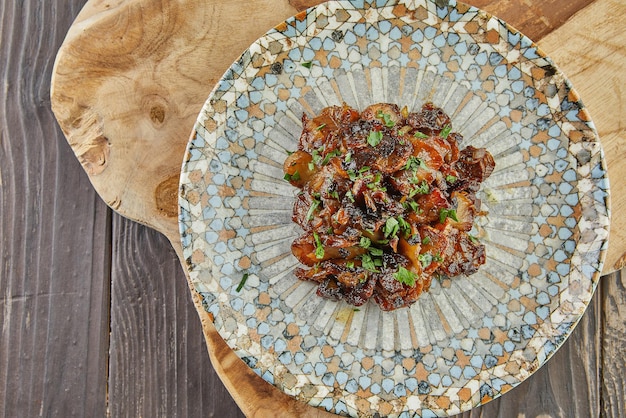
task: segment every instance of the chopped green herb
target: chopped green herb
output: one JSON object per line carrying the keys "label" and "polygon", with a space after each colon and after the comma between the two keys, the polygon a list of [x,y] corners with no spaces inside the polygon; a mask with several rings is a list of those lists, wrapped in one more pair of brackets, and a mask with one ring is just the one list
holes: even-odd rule
{"label": "chopped green herb", "polygon": [[[372,182],[367,184],[368,188],[373,190],[386,191],[386,187],[382,186],[381,185],[382,176],[380,173],[376,173],[373,177],[373,181]],[[371,173],[370,175],[362,177],[365,179],[368,179],[372,177]]]}
{"label": "chopped green herb", "polygon": [[373,256],[379,256],[377,257],[383,256],[383,250],[375,247],[369,247],[368,249],[369,253]]}
{"label": "chopped green herb", "polygon": [[423,268],[426,268],[432,263],[433,259],[431,254],[427,252],[425,253],[419,254],[418,259],[422,265]]}
{"label": "chopped green herb", "polygon": [[376,267],[372,258],[369,254],[362,254],[361,257],[362,267],[368,271],[377,272]]}
{"label": "chopped green herb", "polygon": [[452,175],[447,175],[446,177],[446,181],[450,183],[455,183],[457,181],[457,177]]}
{"label": "chopped green herb", "polygon": [[351,162],[352,155],[351,151],[348,151],[344,157],[344,161],[347,163]]}
{"label": "chopped green herb", "polygon": [[397,272],[393,275],[395,279],[399,282],[404,284],[408,286],[413,286],[415,285],[416,277],[415,273],[409,270],[404,267],[400,266]]}
{"label": "chopped green herb", "polygon": [[367,139],[368,144],[373,147],[377,146],[379,144],[383,137],[383,133],[380,131],[370,131],[370,132]]}
{"label": "chopped green herb", "polygon": [[443,260],[442,255],[441,257],[440,253],[435,254],[432,258],[432,260],[435,262],[442,262]]}
{"label": "chopped green herb", "polygon": [[321,203],[321,201],[314,199],[316,200],[313,200],[307,212],[306,219],[309,220],[313,219],[313,216],[315,211]]}
{"label": "chopped green herb", "polygon": [[347,261],[345,265],[346,265],[347,268],[352,269],[353,269],[355,265],[354,262],[355,261],[349,260],[351,261]]}
{"label": "chopped green herb", "polygon": [[310,69],[312,65],[312,62],[304,62],[300,64],[302,65],[302,66],[306,68]]}
{"label": "chopped green herb", "polygon": [[413,200],[409,200],[404,202],[403,203],[403,208],[408,211],[408,210],[412,210],[413,212],[420,213],[420,211],[419,204]]}
{"label": "chopped green herb", "polygon": [[430,242],[431,244],[431,238],[427,236],[425,236],[422,240],[422,244],[425,245],[429,244]]}
{"label": "chopped green herb", "polygon": [[414,133],[414,137],[422,139],[426,139],[430,137],[430,136],[421,132],[418,131]]}
{"label": "chopped green herb", "polygon": [[324,123],[320,125],[315,129],[318,131],[322,130],[323,128],[327,126],[326,123]]}
{"label": "chopped green herb", "polygon": [[314,149],[311,154],[312,156],[312,160],[316,165],[320,165],[323,158],[322,159],[321,153],[325,152],[324,151],[324,147],[322,147],[318,149]]}
{"label": "chopped green herb", "polygon": [[351,190],[348,190],[345,195],[345,197],[349,199],[351,202],[355,202],[355,199],[353,194]]}
{"label": "chopped green herb", "polygon": [[405,238],[409,236],[411,232],[411,226],[402,216],[398,216],[397,219],[399,226],[400,230],[404,235]]}
{"label": "chopped green herb", "polygon": [[312,162],[314,161],[312,161],[308,163],[308,167],[309,171],[314,171],[315,167],[314,163]]}
{"label": "chopped green herb", "polygon": [[336,190],[334,191],[329,192],[329,195],[335,199],[339,200],[339,195],[337,191]]}
{"label": "chopped green herb", "polygon": [[448,217],[452,219],[457,222],[459,222],[456,211],[455,209],[440,209],[439,215],[439,219],[440,223],[444,223],[445,221]]}
{"label": "chopped green herb", "polygon": [[410,156],[404,168],[405,170],[416,171],[420,168],[426,169],[427,167],[426,163],[420,158],[414,156]]}
{"label": "chopped green herb", "polygon": [[385,237],[392,237],[396,235],[399,229],[399,224],[398,220],[392,217],[391,217],[389,218],[388,218],[383,228],[383,232]]}
{"label": "chopped green herb", "polygon": [[314,235],[315,245],[316,246],[315,253],[315,257],[318,259],[323,259],[324,257],[324,248],[321,242],[320,238],[318,234],[314,232],[313,235]]}
{"label": "chopped green herb", "polygon": [[321,163],[322,166],[328,164],[331,158],[341,155],[341,151],[338,149],[336,149],[332,151],[325,156]]}
{"label": "chopped green herb", "polygon": [[450,125],[446,125],[442,130],[440,134],[441,138],[446,139],[450,133],[452,128],[452,126]]}
{"label": "chopped green herb", "polygon": [[391,115],[383,112],[382,110],[378,110],[377,115],[378,118],[382,119],[386,127],[390,128],[394,126],[395,122],[391,119]]}
{"label": "chopped green herb", "polygon": [[284,179],[288,181],[292,181],[290,180],[296,181],[300,180],[300,175],[298,171],[297,171],[292,174],[291,175],[287,173],[284,175]]}
{"label": "chopped green herb", "polygon": [[249,276],[249,273],[245,272],[242,276],[242,278],[238,285],[236,289],[237,292],[240,292],[243,288]]}
{"label": "chopped green herb", "polygon": [[371,241],[370,238],[363,236],[360,239],[359,246],[366,249],[371,245]]}
{"label": "chopped green herb", "polygon": [[409,196],[411,198],[418,194],[428,194],[430,189],[428,183],[424,180],[412,190],[410,191]]}
{"label": "chopped green herb", "polygon": [[467,234],[467,235],[471,242],[476,243],[480,242],[479,241],[477,237],[470,234]]}
{"label": "chopped green herb", "polygon": [[355,312],[359,312],[361,310],[358,308],[353,308],[354,313]]}

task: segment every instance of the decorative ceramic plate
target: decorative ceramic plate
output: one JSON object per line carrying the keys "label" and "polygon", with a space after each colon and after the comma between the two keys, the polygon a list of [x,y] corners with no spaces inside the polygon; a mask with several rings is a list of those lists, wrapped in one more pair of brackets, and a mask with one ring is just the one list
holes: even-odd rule
{"label": "decorative ceramic plate", "polygon": [[[212,92],[200,114],[182,168],[180,203],[180,232],[192,283],[224,339],[246,363],[268,382],[302,401],[335,413],[351,415],[427,416],[455,414],[495,398],[519,384],[548,360],[569,335],[583,313],[595,289],[607,245],[609,218],[607,173],[599,140],[588,114],[567,79],[529,39],[496,18],[462,3],[420,0],[355,0],[327,2],[287,20],[254,43],[230,68]],[[495,157],[497,168],[478,193],[487,215],[478,218],[474,226],[486,248],[487,262],[473,276],[436,280],[412,307],[384,313],[373,301],[359,308],[315,296],[316,285],[298,280],[292,272],[298,264],[289,249],[300,228],[290,220],[296,189],[283,179],[282,164],[288,152],[296,149],[303,113],[313,117],[325,106],[346,104],[360,109],[377,102],[392,102],[414,111],[430,100],[451,116],[454,130],[464,135],[463,146],[486,147]]]}

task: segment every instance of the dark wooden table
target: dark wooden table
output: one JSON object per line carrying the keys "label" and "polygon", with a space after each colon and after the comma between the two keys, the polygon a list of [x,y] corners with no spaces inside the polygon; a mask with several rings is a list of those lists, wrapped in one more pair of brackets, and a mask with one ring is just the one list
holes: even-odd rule
{"label": "dark wooden table", "polygon": [[[0,215],[1,262],[0,267],[0,415],[8,417],[66,417],[135,416],[152,417],[197,416],[235,417],[243,415],[214,372],[208,358],[199,321],[179,262],[167,239],[159,233],[117,215],[97,195],[59,129],[50,108],[50,79],[55,56],[67,31],[85,0],[0,0]],[[603,277],[592,302],[572,336],[547,364],[515,390],[463,416],[555,416],[574,417],[601,416],[626,417],[624,379],[626,375],[626,291],[623,271]]]}

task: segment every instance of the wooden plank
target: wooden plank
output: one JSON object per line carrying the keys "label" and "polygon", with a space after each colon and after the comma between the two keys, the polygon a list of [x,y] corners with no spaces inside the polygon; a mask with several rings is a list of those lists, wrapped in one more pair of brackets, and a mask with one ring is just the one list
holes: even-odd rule
{"label": "wooden plank", "polygon": [[[49,107],[49,84],[54,56],[83,0],[59,2],[21,2],[3,1],[0,6],[0,82],[2,89],[0,104],[0,337],[0,416],[62,416],[67,417],[104,416],[106,412],[106,373],[108,338],[110,211],[97,196],[60,131]],[[52,22],[45,32],[39,26],[45,21]]]}
{"label": "wooden plank", "polygon": [[244,417],[212,368],[208,357],[200,323],[192,301],[182,268],[175,253],[164,236],[158,232],[116,215],[113,218],[113,255],[111,311],[111,331],[109,391],[109,409],[111,416],[184,417],[214,416],[221,417]]}
{"label": "wooden plank", "polygon": [[601,290],[602,302],[602,323],[600,347],[602,359],[601,368],[601,382],[602,396],[599,410],[602,416],[611,417],[626,417],[626,387],[623,380],[626,374],[626,268],[603,279],[603,286]]}
{"label": "wooden plank", "polygon": [[522,31],[526,36],[535,41],[539,40],[561,26],[574,14],[589,4],[594,0],[573,0],[568,2],[560,0],[544,0],[539,2],[526,0],[468,0],[465,2],[482,9],[498,17],[513,26]]}

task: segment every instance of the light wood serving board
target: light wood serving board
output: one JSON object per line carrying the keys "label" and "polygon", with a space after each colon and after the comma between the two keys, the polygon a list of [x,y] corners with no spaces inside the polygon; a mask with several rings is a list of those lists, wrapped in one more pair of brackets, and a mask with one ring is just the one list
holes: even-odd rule
{"label": "light wood serving board", "polygon": [[[57,57],[53,73],[51,99],[53,110],[68,141],[99,194],[109,206],[122,215],[157,229],[167,236],[180,257],[182,253],[177,224],[177,199],[179,172],[186,144],[198,113],[214,85],[229,66],[254,40],[289,16],[321,2],[317,0],[89,0],[70,29]],[[622,35],[626,6],[621,0],[548,0],[530,8],[525,0],[469,0],[472,4],[500,17],[538,43],[575,85],[596,124],[608,161],[613,214],[626,207],[626,127],[624,123],[626,95],[626,39]],[[213,366],[246,416],[324,416],[328,414],[294,400],[263,381],[231,351],[214,329],[211,319],[192,290],[195,305],[200,316]],[[613,215],[609,249],[603,273],[608,273],[626,266],[626,217]]]}

